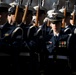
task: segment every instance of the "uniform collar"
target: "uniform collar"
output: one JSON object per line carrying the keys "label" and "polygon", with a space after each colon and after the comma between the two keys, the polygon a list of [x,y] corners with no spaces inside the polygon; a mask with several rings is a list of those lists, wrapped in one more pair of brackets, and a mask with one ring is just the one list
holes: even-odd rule
{"label": "uniform collar", "polygon": [[54,34],[54,36],[59,36],[59,33],[55,33],[57,34]]}

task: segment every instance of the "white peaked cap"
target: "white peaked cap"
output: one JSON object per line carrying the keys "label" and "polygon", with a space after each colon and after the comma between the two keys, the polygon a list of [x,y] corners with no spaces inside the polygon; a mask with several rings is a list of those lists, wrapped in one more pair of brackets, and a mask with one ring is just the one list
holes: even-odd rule
{"label": "white peaked cap", "polygon": [[38,6],[36,6],[32,7],[36,10],[38,9]]}
{"label": "white peaked cap", "polygon": [[51,18],[52,17],[54,16],[52,15],[58,15],[59,17],[63,17],[64,16],[60,11],[56,10],[57,11],[53,10],[49,10],[47,13],[47,16]]}
{"label": "white peaked cap", "polygon": [[62,13],[64,13],[65,8],[63,6],[62,8],[58,10]]}
{"label": "white peaked cap", "polygon": [[15,1],[9,4],[9,5],[13,7],[16,5],[18,5],[18,3],[16,3]]}

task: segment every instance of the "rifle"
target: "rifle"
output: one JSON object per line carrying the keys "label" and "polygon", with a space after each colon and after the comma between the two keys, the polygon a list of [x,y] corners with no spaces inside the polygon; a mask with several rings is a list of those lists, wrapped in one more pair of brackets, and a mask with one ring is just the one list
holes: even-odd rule
{"label": "rifle", "polygon": [[22,22],[23,24],[26,20],[27,14],[29,7],[30,4],[31,6],[32,0],[28,0],[26,7],[25,5],[25,10],[23,15]]}
{"label": "rifle", "polygon": [[29,1],[28,2],[26,6],[25,5],[25,10],[23,15],[22,22],[23,24],[26,20],[27,12],[28,11]]}
{"label": "rifle", "polygon": [[40,7],[39,4],[36,12],[36,17],[35,26],[38,26],[38,22],[39,16],[39,9]]}
{"label": "rifle", "polygon": [[23,6],[22,5],[23,0],[18,0],[20,1],[16,0],[17,4],[16,6],[15,17],[15,22],[16,22],[19,9],[19,6]]}
{"label": "rifle", "polygon": [[65,27],[65,23],[66,13],[67,9],[66,11],[66,6],[64,9],[64,13],[63,11],[64,15],[64,19],[62,21],[62,27],[64,28]]}
{"label": "rifle", "polygon": [[69,8],[69,0],[65,2],[65,6],[64,10],[63,14],[64,12],[64,17],[62,25],[63,29],[65,27],[65,23],[66,13]]}
{"label": "rifle", "polygon": [[25,8],[24,14],[23,15],[22,22],[23,24],[26,20],[27,13],[28,9],[28,3]]}
{"label": "rifle", "polygon": [[47,20],[47,26],[50,26],[50,22],[51,21]]}
{"label": "rifle", "polygon": [[16,23],[18,13],[19,7],[20,6],[16,5],[15,17],[14,23],[15,21]]}

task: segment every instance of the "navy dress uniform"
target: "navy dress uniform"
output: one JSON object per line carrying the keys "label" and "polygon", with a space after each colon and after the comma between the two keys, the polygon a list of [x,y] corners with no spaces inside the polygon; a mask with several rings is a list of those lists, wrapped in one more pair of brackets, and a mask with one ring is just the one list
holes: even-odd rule
{"label": "navy dress uniform", "polygon": [[[23,43],[22,43],[22,48],[20,52],[20,61],[22,61],[20,65],[22,69],[21,69],[21,74],[26,74],[28,75],[31,74],[32,71],[31,71],[32,70],[30,65],[32,64],[30,63],[30,58],[31,58],[30,53],[31,51],[30,51],[31,49],[29,48],[28,43],[29,43],[29,41],[30,40],[28,36],[28,30],[30,28],[30,26],[32,26],[31,20],[32,21],[32,15],[33,15],[33,11],[35,10],[33,8],[32,6],[28,6],[28,10],[26,11],[26,6],[25,6],[24,14],[25,14],[25,11],[26,11],[25,21],[23,22],[23,21],[21,22],[21,24],[18,26],[21,27],[23,29]],[[24,15],[23,15],[23,18],[24,18]],[[23,19],[22,20],[23,20]]]}
{"label": "navy dress uniform", "polygon": [[71,35],[69,43],[69,47],[70,55],[69,53],[70,58],[70,62],[71,66],[72,75],[75,74],[76,74],[76,60],[75,62],[76,58],[76,42],[75,44],[76,40],[75,37],[76,39],[76,29],[74,34],[72,34],[72,37]]}
{"label": "navy dress uniform", "polygon": [[[43,26],[43,21],[45,17],[46,9],[45,8],[40,6],[39,11],[38,22],[38,26],[34,25],[30,26],[28,30],[28,34],[27,32],[29,40],[29,46],[31,51],[31,55],[32,59],[31,57],[32,61],[31,59],[32,63],[31,61],[33,70],[32,73],[34,74],[38,74],[39,75],[40,73],[40,64],[43,64],[40,62],[44,60],[41,58],[40,60],[41,55],[40,57],[40,53],[42,48],[40,47],[42,43],[42,40],[39,39],[42,38],[43,34],[42,35],[42,30],[43,32],[46,25]],[[38,7],[39,6],[35,6],[34,8],[35,10],[34,14],[37,18],[36,14],[36,11]],[[44,15],[43,17],[41,16]],[[42,18],[41,20],[39,19]],[[36,23],[36,18],[35,21]],[[42,60],[41,61],[41,59],[42,59]],[[37,65],[37,66],[36,67],[36,65]]]}
{"label": "navy dress uniform", "polygon": [[[64,31],[66,34],[73,33],[75,28],[75,26],[71,25],[70,21],[71,11],[69,7],[67,8],[66,9],[66,15],[65,18],[64,16],[65,20],[64,24],[65,22],[64,26],[65,24]],[[64,14],[65,8],[63,6],[59,11]]]}
{"label": "navy dress uniform", "polygon": [[70,22],[72,26],[76,26],[76,5],[74,5],[74,8],[72,12],[71,13],[70,18]]}
{"label": "navy dress uniform", "polygon": [[[21,24],[19,25],[23,30],[24,34],[23,34],[23,38],[24,40],[27,41],[28,38],[27,34],[28,35],[27,31],[28,32],[29,27],[32,26],[32,22],[31,21],[32,21],[33,12],[34,12],[34,10],[32,6],[28,6],[28,10],[27,11],[25,10],[26,9],[26,5],[24,11],[26,11],[27,14],[26,15],[25,18],[27,19],[24,22],[21,22]],[[24,15],[23,15],[23,18],[24,18]],[[24,13],[25,14],[25,13]]]}
{"label": "navy dress uniform", "polygon": [[65,34],[61,28],[62,20],[63,16],[61,16],[61,14],[56,12],[52,12],[51,14],[50,12],[51,16],[49,16],[49,20],[51,21],[51,26],[53,31],[50,35],[46,36],[45,43],[46,47],[45,56],[45,75],[48,75],[46,74],[51,75],[49,74],[54,75],[56,74],[61,75],[66,75],[64,74],[69,75],[70,74],[70,70],[69,59],[69,51],[67,47],[68,43],[67,41],[69,36],[68,34]]}
{"label": "navy dress uniform", "polygon": [[76,5],[74,5],[74,8],[71,14],[70,21],[71,24],[75,27],[74,30],[74,34],[71,38],[70,41],[69,45],[70,43],[69,47],[70,51],[70,60],[71,64],[72,74],[74,74],[75,73],[76,75],[76,67],[75,69],[76,65],[75,62],[76,64],[75,59],[76,61],[76,48],[75,50],[76,46],[75,48],[76,44],[75,41],[76,43],[75,37],[76,39]]}
{"label": "navy dress uniform", "polygon": [[[9,23],[8,19],[7,22],[4,24],[4,26],[2,27],[2,39],[3,39],[3,41],[8,42],[8,44],[12,45],[12,46],[15,46],[15,45],[13,45],[14,42],[16,42],[17,38],[19,38],[19,37],[17,37],[18,36],[18,34],[14,35],[15,33],[19,33],[17,32],[18,29],[21,30],[20,32],[23,32],[23,30],[20,27],[17,26],[18,23],[15,23],[13,21],[11,21],[12,23]],[[13,7],[11,7],[8,9],[8,15],[10,15],[11,16],[12,14],[14,15],[15,13],[16,6]],[[22,12],[22,8],[20,7],[19,10],[17,11]],[[22,36],[23,33],[20,33],[21,35]],[[14,30],[17,30],[14,32]],[[20,37],[22,39],[23,37]],[[12,18],[12,17],[11,17]],[[17,35],[17,36],[16,36]],[[17,38],[16,37],[17,37]],[[11,40],[12,39],[12,40]],[[9,42],[10,41],[10,42]]]}
{"label": "navy dress uniform", "polygon": [[[7,48],[6,50],[6,45],[3,41],[2,36],[2,28],[6,22],[7,21],[8,9],[10,6],[10,5],[4,2],[0,1],[0,58],[1,64],[0,62],[0,67],[1,71],[0,69],[0,74],[6,74],[10,75],[11,72],[10,71],[11,69],[10,68],[11,60],[9,60],[10,58],[9,50]],[[8,46],[8,45],[7,44],[7,46]]]}
{"label": "navy dress uniform", "polygon": [[[17,26],[17,24],[13,22],[12,24],[7,21],[7,22],[2,28],[2,41],[7,45],[8,43],[10,47],[9,52],[10,50],[11,60],[12,58],[11,62],[12,66],[11,67],[11,73],[13,74],[17,74],[15,75],[20,74],[20,72],[19,74],[20,70],[19,66],[20,68],[19,64],[19,60],[17,59],[19,59],[19,55],[21,48],[23,36],[23,32],[22,28]],[[13,14],[14,16],[15,12],[15,9],[17,8],[13,7],[11,7],[8,9],[8,13],[10,14],[7,14],[11,16]],[[22,9],[19,9],[20,12],[22,12]],[[6,46],[7,48],[9,47],[7,46]],[[12,51],[11,49],[12,47]]]}

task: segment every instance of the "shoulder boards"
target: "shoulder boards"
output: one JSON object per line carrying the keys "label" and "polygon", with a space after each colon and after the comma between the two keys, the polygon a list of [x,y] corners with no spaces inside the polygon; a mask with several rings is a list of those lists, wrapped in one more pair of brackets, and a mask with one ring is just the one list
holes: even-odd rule
{"label": "shoulder boards", "polygon": [[65,32],[70,29],[68,28],[67,28],[63,30],[65,31],[63,32]]}
{"label": "shoulder boards", "polygon": [[34,27],[34,25],[33,25],[29,27],[30,29]]}

